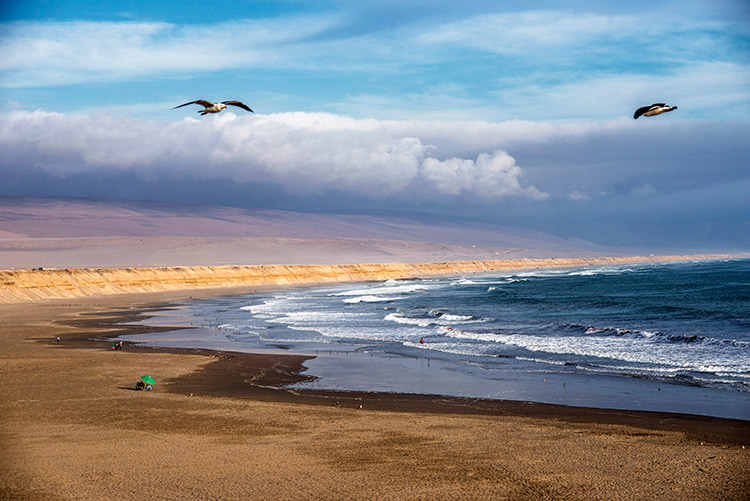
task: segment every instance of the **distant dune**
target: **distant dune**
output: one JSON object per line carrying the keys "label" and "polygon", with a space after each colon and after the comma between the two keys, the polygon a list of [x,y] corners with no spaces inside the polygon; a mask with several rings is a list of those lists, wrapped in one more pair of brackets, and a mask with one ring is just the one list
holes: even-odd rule
{"label": "distant dune", "polygon": [[22,302],[56,298],[189,289],[266,286],[394,279],[556,266],[728,257],[724,256],[672,256],[626,257],[594,244],[490,224],[432,218],[296,213],[292,212],[73,199],[0,197],[0,302]]}
{"label": "distant dune", "polygon": [[736,257],[728,255],[693,255],[689,256],[656,256],[544,259],[528,259],[411,263],[312,265],[230,266],[206,267],[179,267],[72,269],[0,270],[0,303],[12,303],[86,296],[182,290],[280,285],[306,285],[329,283],[397,279],[407,279],[509,270],[643,262],[660,262],[705,259],[716,259]]}
{"label": "distant dune", "polygon": [[385,216],[299,213],[283,211],[78,199],[21,197],[0,197],[0,269],[51,267],[59,268],[246,265],[259,264],[315,264],[420,262],[519,258],[586,257],[621,254],[620,248],[616,250],[575,239],[565,239],[538,232],[464,220],[419,216]]}

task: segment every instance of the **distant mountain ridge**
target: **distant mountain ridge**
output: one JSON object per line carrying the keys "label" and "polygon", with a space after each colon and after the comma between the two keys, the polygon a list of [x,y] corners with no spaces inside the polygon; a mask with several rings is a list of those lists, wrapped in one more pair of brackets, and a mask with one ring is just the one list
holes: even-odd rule
{"label": "distant mountain ridge", "polygon": [[435,216],[391,215],[308,213],[263,209],[247,209],[217,206],[192,206],[158,203],[85,199],[29,197],[0,197],[0,268],[33,267],[145,266],[247,264],[287,264],[397,262],[534,257],[583,257],[621,254],[605,247],[577,239],[565,239],[542,233],[504,226],[457,219],[443,220]]}
{"label": "distant mountain ridge", "polygon": [[381,239],[441,243],[455,245],[478,245],[533,248],[547,248],[551,250],[607,250],[603,247],[580,239],[565,239],[540,232],[460,219],[440,220],[433,215],[422,219],[412,216],[387,216],[320,213],[306,213],[266,209],[248,209],[218,206],[193,206],[159,203],[62,198],[22,197],[0,197],[0,231],[31,238],[130,237],[200,236],[205,237],[324,238]]}

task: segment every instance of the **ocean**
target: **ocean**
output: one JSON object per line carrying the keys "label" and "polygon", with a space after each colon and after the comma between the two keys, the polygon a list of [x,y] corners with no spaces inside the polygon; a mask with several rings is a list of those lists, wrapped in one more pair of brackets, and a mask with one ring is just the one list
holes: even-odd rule
{"label": "ocean", "polygon": [[317,379],[297,386],[307,388],[422,393],[528,401],[603,408],[680,412],[750,420],[750,259],[554,269],[540,269],[458,277],[349,284],[200,300],[174,306],[146,322],[156,325],[189,325],[197,328],[158,334],[131,336],[131,340],[162,346],[193,347],[250,352],[275,351],[316,355],[306,363],[306,373]]}

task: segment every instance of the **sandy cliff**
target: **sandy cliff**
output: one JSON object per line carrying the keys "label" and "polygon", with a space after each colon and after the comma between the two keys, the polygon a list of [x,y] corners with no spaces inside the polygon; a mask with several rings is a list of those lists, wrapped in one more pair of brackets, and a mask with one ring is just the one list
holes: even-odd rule
{"label": "sandy cliff", "polygon": [[529,259],[439,262],[431,263],[340,264],[332,265],[278,265],[127,268],[99,268],[0,270],[0,303],[13,303],[86,296],[196,289],[270,285],[312,284],[414,278],[444,275],[481,273],[505,270],[629,263],[719,259],[737,257],[728,255],[692,255],[688,256],[652,256],[585,258]]}

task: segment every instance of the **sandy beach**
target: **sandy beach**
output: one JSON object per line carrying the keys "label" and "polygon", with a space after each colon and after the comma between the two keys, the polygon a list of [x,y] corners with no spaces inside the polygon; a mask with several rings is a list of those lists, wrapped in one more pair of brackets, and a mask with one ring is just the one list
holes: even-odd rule
{"label": "sandy beach", "polygon": [[225,2],[98,2],[9,0],[0,7],[0,464],[0,501],[413,501],[750,501],[750,0],[396,2],[265,0]]}
{"label": "sandy beach", "polygon": [[[0,226],[0,372],[5,386],[0,394],[0,499],[429,499],[748,499],[750,487],[750,425],[745,421],[674,414],[588,409],[519,402],[404,394],[286,390],[278,387],[308,378],[303,369],[304,356],[229,353],[148,348],[126,344],[122,351],[113,351],[111,337],[158,330],[131,322],[173,301],[317,284],[600,263],[697,259],[717,256],[623,256],[590,246],[491,227],[471,227],[386,220],[210,209],[151,208],[37,199],[8,201]],[[152,392],[134,392],[134,383],[146,373],[158,381]]]}
{"label": "sandy beach", "polygon": [[[5,387],[0,400],[4,449],[0,493],[4,499],[646,499],[747,499],[750,488],[750,429],[749,422],[684,415],[569,408],[549,405],[396,394],[326,392],[292,392],[275,388],[281,383],[299,381],[302,357],[278,355],[250,355],[126,347],[112,352],[108,336],[143,331],[142,325],[113,325],[171,300],[248,291],[244,288],[88,297],[0,305],[2,370]],[[146,372],[157,379],[154,392],[133,392],[134,382]]]}

